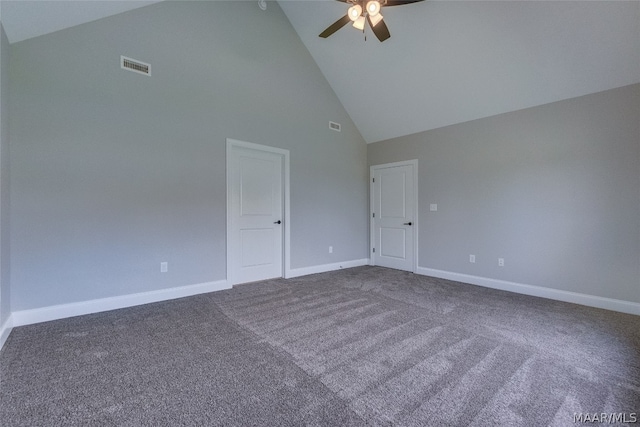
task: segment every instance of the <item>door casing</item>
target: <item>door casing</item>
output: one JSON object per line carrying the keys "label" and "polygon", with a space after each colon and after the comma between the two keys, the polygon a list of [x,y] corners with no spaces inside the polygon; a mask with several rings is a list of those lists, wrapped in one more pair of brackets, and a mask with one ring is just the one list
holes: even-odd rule
{"label": "door casing", "polygon": [[376,265],[376,253],[373,251],[375,246],[375,225],[373,216],[375,207],[375,193],[374,178],[376,170],[401,166],[412,166],[414,184],[413,207],[413,224],[410,229],[412,233],[413,241],[413,249],[412,272],[416,274],[418,266],[418,228],[419,224],[418,217],[418,159],[403,161],[370,166],[370,177],[369,181],[370,187],[370,211],[369,215],[370,231],[370,265]]}
{"label": "door casing", "polygon": [[283,223],[283,271],[283,276],[286,278],[290,277],[291,272],[290,261],[290,157],[289,150],[283,149],[227,138],[226,143],[226,174],[227,208],[226,243],[226,249],[227,267],[226,276],[227,284],[231,286],[238,283],[234,273],[233,266],[235,261],[233,257],[232,242],[232,181],[233,168],[232,155],[234,147],[241,148],[281,155],[283,159],[282,175]]}

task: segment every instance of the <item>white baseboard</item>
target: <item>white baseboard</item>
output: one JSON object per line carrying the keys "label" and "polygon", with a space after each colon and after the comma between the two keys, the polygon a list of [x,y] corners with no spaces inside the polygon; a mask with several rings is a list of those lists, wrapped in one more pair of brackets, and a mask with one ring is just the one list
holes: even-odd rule
{"label": "white baseboard", "polygon": [[[4,343],[13,327],[21,326],[100,312],[173,299],[231,288],[226,280],[218,281],[146,292],[65,304],[25,310],[14,311],[0,331],[0,343]],[[289,270],[288,278],[365,265],[369,263],[369,259],[361,259]]]}
{"label": "white baseboard", "polygon": [[291,278],[320,273],[337,270],[344,268],[349,268],[367,265],[369,264],[369,259],[357,259],[359,260],[354,260],[314,266],[294,269],[289,270],[286,278]]}
{"label": "white baseboard", "polygon": [[4,323],[5,324],[0,325],[0,349],[1,351],[3,347],[10,334],[13,327],[13,322],[12,315],[10,315]]}
{"label": "white baseboard", "polygon": [[217,281],[185,286],[159,290],[78,302],[18,311],[14,311],[11,316],[14,327],[82,315],[95,313],[156,302],[191,296],[230,288],[225,280]]}
{"label": "white baseboard", "polygon": [[633,302],[597,296],[561,290],[494,279],[427,268],[422,267],[418,267],[416,273],[418,274],[451,280],[496,289],[572,303],[599,308],[631,314],[640,315],[640,303]]}

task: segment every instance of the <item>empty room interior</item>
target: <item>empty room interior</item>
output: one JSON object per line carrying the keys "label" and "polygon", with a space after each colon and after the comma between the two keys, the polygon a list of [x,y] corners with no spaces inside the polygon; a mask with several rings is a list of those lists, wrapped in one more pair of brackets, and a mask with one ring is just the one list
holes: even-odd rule
{"label": "empty room interior", "polygon": [[392,0],[168,1],[32,1],[0,0],[0,426],[108,425],[355,426],[554,426],[599,423],[634,426],[640,420],[640,1],[402,1]]}

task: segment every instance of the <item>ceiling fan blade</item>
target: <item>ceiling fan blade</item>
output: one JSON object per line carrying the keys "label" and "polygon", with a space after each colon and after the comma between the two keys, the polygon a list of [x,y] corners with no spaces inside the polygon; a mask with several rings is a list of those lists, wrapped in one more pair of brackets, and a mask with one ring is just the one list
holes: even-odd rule
{"label": "ceiling fan blade", "polygon": [[387,0],[387,3],[381,2],[382,6],[395,6],[409,4],[423,1],[425,0]]}
{"label": "ceiling fan blade", "polygon": [[371,21],[371,17],[367,16],[368,23],[373,32],[381,43],[391,37],[388,28],[385,23],[383,19],[382,19],[374,26]]}
{"label": "ceiling fan blade", "polygon": [[320,34],[319,33],[319,37],[326,38],[328,37],[340,29],[344,26],[349,22],[351,21],[348,15],[345,15],[331,25]]}

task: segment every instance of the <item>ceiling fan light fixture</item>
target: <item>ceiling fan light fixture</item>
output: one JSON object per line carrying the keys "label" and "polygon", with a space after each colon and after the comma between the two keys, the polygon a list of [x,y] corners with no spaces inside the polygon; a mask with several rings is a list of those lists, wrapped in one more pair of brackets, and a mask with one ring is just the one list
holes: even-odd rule
{"label": "ceiling fan light fixture", "polygon": [[426,0],[336,0],[342,3],[348,5],[347,13],[332,24],[318,35],[322,38],[327,38],[351,22],[354,28],[361,30],[364,34],[367,24],[377,39],[382,42],[390,38],[389,30],[380,12],[383,7],[390,6],[395,6],[421,2]]}
{"label": "ceiling fan light fixture", "polygon": [[354,5],[348,9],[348,15],[351,20],[355,22],[361,17],[362,12],[362,8],[360,5],[356,4]]}
{"label": "ceiling fan light fixture", "polygon": [[383,20],[383,16],[382,15],[378,13],[378,14],[369,17],[370,19],[371,26],[374,27],[380,22]]}
{"label": "ceiling fan light fixture", "polygon": [[378,0],[372,0],[368,2],[367,1],[366,8],[367,12],[370,17],[374,17],[375,16],[380,12],[381,6]]}

